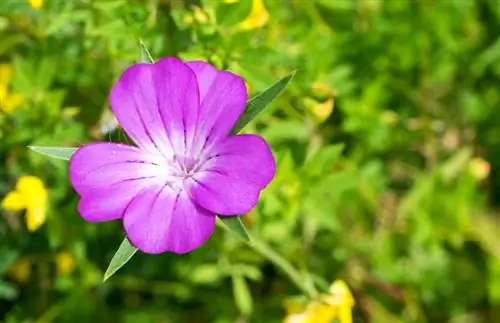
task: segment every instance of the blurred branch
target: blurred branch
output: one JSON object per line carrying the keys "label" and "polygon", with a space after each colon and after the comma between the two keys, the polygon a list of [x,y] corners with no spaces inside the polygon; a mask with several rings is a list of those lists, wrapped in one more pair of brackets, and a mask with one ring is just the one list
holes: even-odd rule
{"label": "blurred branch", "polygon": [[405,295],[403,290],[393,285],[384,282],[372,276],[368,275],[364,278],[364,279],[367,284],[377,289],[391,298],[396,301],[400,302],[404,302],[405,300]]}

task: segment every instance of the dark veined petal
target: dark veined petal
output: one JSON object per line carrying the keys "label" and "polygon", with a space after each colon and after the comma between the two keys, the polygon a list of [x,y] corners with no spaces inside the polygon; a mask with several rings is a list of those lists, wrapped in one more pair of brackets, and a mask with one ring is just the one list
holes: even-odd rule
{"label": "dark veined petal", "polygon": [[229,134],[237,120],[244,110],[248,96],[244,80],[240,77],[229,72],[220,71],[206,62],[187,62],[186,64],[195,72],[197,78],[200,95],[200,114],[196,139],[191,151],[192,155],[199,155],[202,150],[206,146],[224,139]]}
{"label": "dark veined petal", "polygon": [[173,153],[167,134],[160,116],[156,97],[156,90],[153,81],[154,66],[147,64],[138,64],[127,68],[110,92],[110,102],[111,108],[120,125],[133,141],[141,148],[151,152],[159,150],[164,154],[170,157]]}
{"label": "dark veined petal", "polygon": [[96,143],[83,146],[77,150],[70,160],[69,173],[71,183],[81,198],[78,208],[81,215],[85,220],[94,222],[114,220],[121,218],[124,208],[131,199],[146,187],[159,181],[158,176],[165,172],[166,166],[163,159],[142,151],[137,148],[121,144],[107,143]]}
{"label": "dark veined petal", "polygon": [[140,181],[127,181],[115,183],[106,189],[95,190],[82,196],[78,204],[78,211],[84,220],[90,222],[101,222],[121,219],[126,206],[135,196],[148,186],[148,182],[144,180]]}
{"label": "dark veined petal", "polygon": [[156,89],[157,100],[161,117],[166,130],[175,152],[181,156],[187,156],[187,151],[193,140],[199,117],[199,91],[196,76],[188,66],[177,58],[164,58],[154,64],[155,71],[154,76],[154,85]]}
{"label": "dark veined petal", "polygon": [[110,102],[112,110],[123,129],[138,146],[148,151],[159,151],[169,158],[175,153],[184,155],[187,143],[191,141],[194,134],[194,128],[198,119],[199,103],[199,92],[195,74],[186,64],[175,58],[164,58],[153,64],[140,64],[134,65],[126,70],[110,92]]}
{"label": "dark veined petal", "polygon": [[147,189],[131,201],[126,210],[123,220],[123,224],[129,240],[132,244],[145,253],[156,254],[168,251],[181,254],[194,250],[204,244],[210,238],[215,226],[215,215],[195,205],[184,190],[174,191],[168,186],[161,186]]}
{"label": "dark veined petal", "polygon": [[275,162],[268,144],[261,137],[254,135],[239,135],[228,138],[213,148],[212,154],[196,174],[185,182],[190,195],[197,204],[206,209],[220,215],[229,215],[242,214],[251,210],[257,203],[260,192],[274,177],[276,170]]}

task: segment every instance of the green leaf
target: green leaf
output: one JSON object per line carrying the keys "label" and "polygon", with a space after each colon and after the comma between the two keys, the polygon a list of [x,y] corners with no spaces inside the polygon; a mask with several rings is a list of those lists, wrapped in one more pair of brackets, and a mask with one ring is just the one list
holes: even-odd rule
{"label": "green leaf", "polygon": [[355,3],[348,1],[341,1],[321,0],[316,0],[316,3],[321,6],[323,6],[326,8],[331,9],[337,11],[347,11],[354,10],[355,8]]}
{"label": "green leaf", "polygon": [[0,253],[2,258],[2,261],[0,261],[0,275],[3,275],[17,259],[18,257],[18,253],[5,247],[4,247],[0,249]]}
{"label": "green leaf", "polygon": [[10,283],[6,282],[0,280],[0,299],[12,300],[13,299],[18,296],[18,291],[14,285]]}
{"label": "green leaf", "polygon": [[130,243],[126,237],[121,244],[119,248],[113,257],[104,275],[103,281],[107,280],[128,262],[137,251],[138,249],[130,244]]}
{"label": "green leaf", "polygon": [[224,229],[230,232],[247,242],[251,242],[251,240],[247,230],[246,229],[242,221],[241,220],[240,216],[218,216],[217,223],[220,226]]}
{"label": "green leaf", "polygon": [[238,120],[232,131],[233,135],[239,132],[261,112],[282,92],[283,92],[286,87],[295,74],[295,71],[288,75],[277,82],[273,85],[252,98],[248,103],[244,112],[242,116]]}
{"label": "green leaf", "polygon": [[216,19],[219,26],[230,27],[242,21],[250,14],[252,7],[252,0],[243,0],[233,3],[220,3],[217,8],[216,13]]}
{"label": "green leaf", "polygon": [[142,63],[153,64],[155,62],[150,52],[146,46],[142,39],[139,39],[140,50],[141,54],[141,61]]}
{"label": "green leaf", "polygon": [[27,147],[36,152],[47,156],[52,158],[64,160],[69,160],[74,153],[78,148],[53,147],[31,146]]}
{"label": "green leaf", "polygon": [[310,131],[304,126],[303,122],[296,120],[279,120],[268,125],[265,130],[262,131],[262,135],[271,143],[279,143],[288,141],[307,142],[310,138]]}
{"label": "green leaf", "polygon": [[233,291],[236,305],[240,311],[243,315],[248,317],[252,313],[253,307],[253,302],[251,294],[247,283],[244,277],[238,274],[232,275]]}
{"label": "green leaf", "polygon": [[344,144],[333,144],[324,146],[309,160],[305,166],[306,172],[312,177],[322,177],[326,172],[330,173],[331,169],[341,156],[344,149]]}
{"label": "green leaf", "polygon": [[48,58],[44,58],[37,64],[36,83],[38,89],[43,91],[47,91],[49,89],[53,82],[55,75],[57,69],[54,62]]}
{"label": "green leaf", "polygon": [[470,160],[473,156],[473,151],[471,147],[464,147],[459,150],[440,166],[441,174],[444,181],[448,183],[462,175],[464,169],[468,164]]}

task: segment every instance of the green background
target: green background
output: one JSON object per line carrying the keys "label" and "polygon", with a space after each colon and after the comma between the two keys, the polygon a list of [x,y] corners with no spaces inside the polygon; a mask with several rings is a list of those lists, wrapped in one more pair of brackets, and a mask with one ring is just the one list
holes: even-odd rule
{"label": "green background", "polygon": [[[48,222],[34,233],[25,230],[23,216],[0,211],[0,320],[7,322],[280,322],[286,314],[283,303],[288,297],[301,297],[301,292],[271,260],[220,229],[204,247],[185,255],[137,255],[105,284],[101,283],[103,273],[124,236],[119,223],[86,224],[76,213],[77,196],[68,183],[67,163],[30,152],[27,145],[74,147],[90,141],[121,141],[125,137],[120,130],[102,135],[109,111],[107,99],[110,88],[126,67],[140,60],[139,37],[148,46],[153,57],[175,56],[185,59],[202,59],[244,77],[254,95],[296,69],[297,73],[285,92],[244,131],[263,135],[271,145],[279,166],[275,180],[263,193],[259,205],[243,219],[251,234],[263,241],[298,270],[306,283],[314,284],[323,292],[336,279],[344,279],[351,287],[356,300],[354,322],[500,322],[500,219],[498,214],[500,181],[500,4],[494,0],[390,1],[376,0],[265,0],[270,19],[263,27],[240,32],[236,26],[250,13],[251,1],[241,0],[232,4],[209,1],[46,0],[42,10],[31,9],[26,0],[4,0],[0,2],[0,63],[10,63],[16,71],[10,89],[24,96],[25,103],[9,115],[0,111],[0,198],[10,191],[21,174],[40,176],[49,190]],[[65,275],[56,271],[55,255],[63,251],[71,253],[77,267]],[[11,267],[22,259],[29,259],[31,271],[26,281],[14,278]]]}

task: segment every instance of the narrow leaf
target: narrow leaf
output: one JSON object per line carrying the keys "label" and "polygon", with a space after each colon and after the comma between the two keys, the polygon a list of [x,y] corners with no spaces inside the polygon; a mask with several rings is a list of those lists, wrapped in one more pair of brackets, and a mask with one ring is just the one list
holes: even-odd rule
{"label": "narrow leaf", "polygon": [[273,85],[252,98],[248,103],[244,112],[242,116],[240,117],[232,131],[233,135],[239,132],[251,121],[271,103],[286,87],[295,74],[295,71],[294,71]]}
{"label": "narrow leaf", "polygon": [[47,156],[52,158],[64,160],[69,160],[74,153],[78,148],[53,147],[31,146],[27,147],[36,152]]}
{"label": "narrow leaf", "polygon": [[155,62],[150,52],[146,46],[142,39],[139,39],[140,50],[141,54],[141,61],[142,63],[153,64]]}
{"label": "narrow leaf", "polygon": [[113,257],[104,275],[103,281],[107,280],[128,262],[137,251],[138,249],[131,245],[126,237],[121,244],[119,248]]}
{"label": "narrow leaf", "polygon": [[224,229],[230,232],[247,242],[251,242],[250,237],[247,230],[246,230],[245,226],[241,220],[240,216],[219,216],[217,220],[217,223]]}
{"label": "narrow leaf", "polygon": [[238,274],[233,274],[232,277],[233,288],[233,292],[236,304],[242,315],[249,317],[252,312],[253,308],[253,303],[252,296],[249,289],[248,285],[245,279],[242,275]]}

